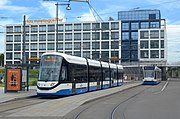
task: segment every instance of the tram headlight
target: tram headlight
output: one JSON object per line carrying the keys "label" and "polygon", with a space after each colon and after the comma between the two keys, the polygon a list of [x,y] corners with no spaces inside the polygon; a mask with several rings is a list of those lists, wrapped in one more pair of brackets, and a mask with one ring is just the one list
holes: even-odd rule
{"label": "tram headlight", "polygon": [[41,84],[42,83],[37,83],[37,87],[38,85],[40,88]]}
{"label": "tram headlight", "polygon": [[56,85],[56,83],[51,83],[50,86],[52,86]]}

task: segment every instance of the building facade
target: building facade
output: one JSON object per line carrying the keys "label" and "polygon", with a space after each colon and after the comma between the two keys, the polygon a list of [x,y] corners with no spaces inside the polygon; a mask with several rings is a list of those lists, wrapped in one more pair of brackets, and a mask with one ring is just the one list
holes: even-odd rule
{"label": "building facade", "polygon": [[[43,53],[48,52],[52,52],[56,51],[72,55],[89,58],[97,60],[100,60],[108,62],[119,63],[121,58],[121,49],[120,45],[121,41],[121,21],[108,21],[106,22],[90,22],[68,23],[62,23],[64,22],[58,24],[58,36],[56,37],[57,32],[56,29],[56,23],[32,24],[26,24],[25,30],[26,34],[25,42],[26,48],[25,50],[26,54],[27,63],[38,63],[38,61],[33,61],[32,59],[40,58]],[[5,45],[6,43],[5,54],[5,64],[16,64],[21,63],[22,59],[23,43],[23,26],[20,24],[13,25],[6,25],[6,38]],[[58,38],[58,46],[56,46],[57,40]]]}
{"label": "building facade", "polygon": [[166,32],[166,25],[165,20],[161,18],[160,10],[133,10],[129,11],[122,11],[118,12],[118,20],[121,20],[121,37],[121,62],[125,64],[127,63],[128,64],[139,63],[139,60],[141,64],[147,63],[153,65],[153,64],[157,64],[157,61],[163,65],[166,64],[167,60],[166,56],[167,48],[166,41],[167,43]]}
{"label": "building facade", "polygon": [[[161,18],[160,10],[134,10],[130,11],[122,11],[118,12],[118,20],[111,21],[97,22],[61,22],[57,25],[56,23],[26,23],[25,32],[26,32],[25,43],[25,50],[27,63],[40,63],[34,59],[40,58],[43,53],[48,52],[54,52],[56,51],[72,55],[98,60],[115,63],[121,63],[125,65],[137,64],[141,63],[143,65],[165,65],[167,61],[167,48],[166,25],[165,20]],[[21,63],[22,59],[23,49],[23,24],[15,24],[6,26],[5,51],[5,64],[16,64]],[[58,29],[56,31],[56,24]]]}

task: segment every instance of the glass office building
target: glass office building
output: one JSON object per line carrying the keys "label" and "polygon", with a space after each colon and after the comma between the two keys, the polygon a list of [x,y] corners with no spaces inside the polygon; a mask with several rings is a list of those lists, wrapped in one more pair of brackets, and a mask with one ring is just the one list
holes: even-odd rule
{"label": "glass office building", "polygon": [[[137,62],[142,59],[144,58],[137,55],[143,53],[140,53],[140,44],[145,42],[138,42],[138,41],[143,38],[138,35],[140,35],[139,30],[146,29],[156,29],[156,31],[158,31],[158,40],[159,38],[159,36],[160,32],[166,33],[163,25],[165,25],[165,22],[162,23],[163,20],[161,18],[160,10],[134,10],[130,11],[119,11],[118,14],[118,20],[121,20],[121,61],[122,63]],[[166,47],[163,47],[163,49],[157,49],[163,51],[159,53],[157,58],[160,58],[157,60],[166,60],[165,57],[159,57],[159,55],[159,54],[166,55]],[[155,38],[149,37],[149,34],[151,34],[155,33],[152,31],[144,30],[149,32],[147,33],[149,42],[150,42],[151,39],[153,39]],[[161,42],[164,42],[165,45],[166,41],[166,37],[162,38],[164,39],[161,38]],[[155,42],[151,42],[151,44],[149,45],[153,45],[157,43]],[[156,57],[149,56],[147,57],[154,58]],[[161,44],[159,41],[159,39],[157,44]],[[153,54],[153,52],[149,54]],[[152,47],[150,46],[151,49]],[[163,30],[162,28],[163,26]]]}

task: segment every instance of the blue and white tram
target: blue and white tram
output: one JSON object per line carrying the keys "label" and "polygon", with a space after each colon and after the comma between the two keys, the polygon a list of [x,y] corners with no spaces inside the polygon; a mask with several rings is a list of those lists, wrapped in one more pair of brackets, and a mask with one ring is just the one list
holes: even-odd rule
{"label": "blue and white tram", "polygon": [[37,84],[37,95],[42,96],[51,96],[70,95],[84,93],[90,91],[98,90],[122,85],[123,81],[123,69],[122,65],[118,65],[99,61],[92,60],[84,58],[73,56],[68,55],[61,53],[57,53],[53,52],[55,53],[44,53],[41,58],[39,77]]}
{"label": "blue and white tram", "polygon": [[159,84],[161,80],[161,69],[156,66],[144,66],[144,75],[143,84],[151,84],[151,85],[155,84]]}

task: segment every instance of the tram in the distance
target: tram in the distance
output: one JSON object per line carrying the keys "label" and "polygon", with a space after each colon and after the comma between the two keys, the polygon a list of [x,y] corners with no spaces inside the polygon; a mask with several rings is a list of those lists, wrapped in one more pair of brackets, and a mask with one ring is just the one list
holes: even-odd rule
{"label": "tram in the distance", "polygon": [[92,60],[84,58],[68,55],[62,53],[58,53],[54,52],[56,53],[44,53],[41,58],[39,77],[37,84],[37,95],[42,96],[51,96],[70,95],[84,93],[90,91],[91,91],[113,87],[122,85],[123,81],[123,69],[122,65],[118,65],[110,63]]}
{"label": "tram in the distance", "polygon": [[144,70],[143,71],[144,73],[143,84],[153,84],[151,85],[155,84],[159,84],[161,81],[161,69],[156,66],[144,66]]}

